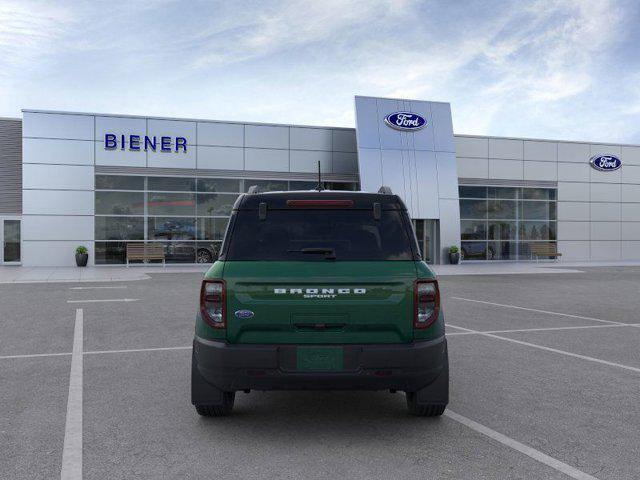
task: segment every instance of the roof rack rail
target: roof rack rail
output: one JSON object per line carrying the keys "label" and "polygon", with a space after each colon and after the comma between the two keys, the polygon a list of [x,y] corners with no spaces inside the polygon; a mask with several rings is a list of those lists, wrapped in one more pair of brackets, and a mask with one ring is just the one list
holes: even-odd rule
{"label": "roof rack rail", "polygon": [[386,186],[381,186],[378,191],[378,194],[392,195],[393,193],[390,187]]}
{"label": "roof rack rail", "polygon": [[255,194],[259,193],[259,188],[257,185],[254,185],[250,186],[247,192],[249,194]]}

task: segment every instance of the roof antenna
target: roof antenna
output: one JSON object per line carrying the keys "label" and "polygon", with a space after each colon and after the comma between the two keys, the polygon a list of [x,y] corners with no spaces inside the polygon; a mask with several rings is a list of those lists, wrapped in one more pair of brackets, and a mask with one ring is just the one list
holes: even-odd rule
{"label": "roof antenna", "polygon": [[321,191],[323,190],[322,184],[321,173],[321,163],[322,162],[318,161],[318,186],[317,184],[316,190],[320,192]]}

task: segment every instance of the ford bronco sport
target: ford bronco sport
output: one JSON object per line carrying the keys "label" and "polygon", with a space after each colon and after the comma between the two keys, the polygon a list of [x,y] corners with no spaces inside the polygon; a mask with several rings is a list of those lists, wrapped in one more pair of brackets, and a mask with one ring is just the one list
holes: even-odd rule
{"label": "ford bronco sport", "polygon": [[201,287],[192,358],[192,402],[200,416],[224,416],[232,411],[236,391],[263,390],[400,390],[405,392],[409,413],[423,416],[442,415],[448,402],[448,353],[438,283],[433,272],[421,258],[410,220],[402,200],[383,187],[379,193],[323,191],[250,193],[240,196],[234,206],[219,257],[206,274]]}

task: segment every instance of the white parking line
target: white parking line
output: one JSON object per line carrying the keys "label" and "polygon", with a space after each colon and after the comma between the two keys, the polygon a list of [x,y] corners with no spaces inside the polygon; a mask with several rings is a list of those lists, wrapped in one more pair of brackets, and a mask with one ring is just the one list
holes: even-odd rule
{"label": "white parking line", "polygon": [[[539,328],[519,329],[501,330],[479,331],[468,331],[447,333],[447,336],[468,335],[475,335],[485,333],[506,333],[529,332],[555,331],[560,330],[568,330],[591,329],[597,328],[599,329],[606,328],[629,327],[636,327],[640,326],[640,322],[635,324],[614,324],[575,326],[557,327],[545,327]],[[455,326],[447,323],[446,326],[461,329],[462,327]]]}
{"label": "white parking line", "polygon": [[534,312],[579,319],[588,320],[610,324],[625,325],[623,322],[618,322],[583,316],[563,313],[529,308],[518,306],[485,301],[479,300],[460,297],[453,296],[448,298],[470,302],[485,304],[495,306],[516,309]]}
{"label": "white parking line", "polygon": [[71,352],[64,352],[62,353],[50,353],[32,354],[12,355],[0,356],[0,359],[12,359],[27,358],[46,357],[63,356],[67,356],[71,355]]}
{"label": "white parking line", "polygon": [[573,467],[557,459],[494,430],[470,419],[447,409],[444,414],[448,418],[462,424],[471,429],[523,454],[576,480],[598,480],[597,478]]}
{"label": "white parking line", "polygon": [[[465,328],[448,324],[449,326],[480,335],[492,338],[503,340],[522,345],[572,357],[597,363],[615,367],[640,373],[640,368],[635,367],[608,361],[596,358],[578,354],[545,346],[501,336],[485,332]],[[632,326],[630,325],[621,325],[624,326]]]}
{"label": "white parking line", "polygon": [[125,286],[96,286],[94,287],[71,287],[68,289],[73,290],[85,290],[104,289],[126,289],[129,287]]}
{"label": "white parking line", "polygon": [[67,300],[67,303],[71,304],[80,303],[92,303],[115,302],[134,302],[140,300],[138,299],[122,298],[124,299],[98,299],[76,300]]}
{"label": "white parking line", "polygon": [[86,355],[103,354],[126,353],[144,352],[159,351],[183,350],[192,349],[192,346],[180,346],[176,347],[160,347],[156,348],[134,349],[113,350],[91,351],[87,351],[83,353]]}
{"label": "white parking line", "polygon": [[76,312],[70,374],[65,430],[61,471],[61,480],[82,480],[83,426],[83,310],[77,308]]}

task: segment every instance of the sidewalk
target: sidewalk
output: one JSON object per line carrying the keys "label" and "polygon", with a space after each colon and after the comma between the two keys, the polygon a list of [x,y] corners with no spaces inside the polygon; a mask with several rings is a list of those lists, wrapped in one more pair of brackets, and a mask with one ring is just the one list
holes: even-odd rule
{"label": "sidewalk", "polygon": [[146,280],[150,278],[149,273],[159,274],[180,273],[203,273],[210,267],[206,265],[173,265],[164,267],[159,266],[132,266],[128,268],[122,266],[76,267],[34,267],[12,266],[0,266],[0,284],[13,283],[71,282],[101,282]]}
{"label": "sidewalk", "polygon": [[[168,265],[164,268],[158,264],[151,266],[132,266],[128,268],[123,266],[73,267],[42,267],[0,266],[0,284],[15,283],[72,282],[102,282],[146,280],[150,278],[149,274],[196,273],[202,274],[208,269],[210,265]],[[432,267],[439,276],[466,275],[502,275],[564,273],[579,273],[581,268],[624,266],[640,266],[640,261],[627,261],[625,262],[544,262],[537,263],[525,262],[521,263],[508,262],[464,263],[457,265],[433,265]]]}

